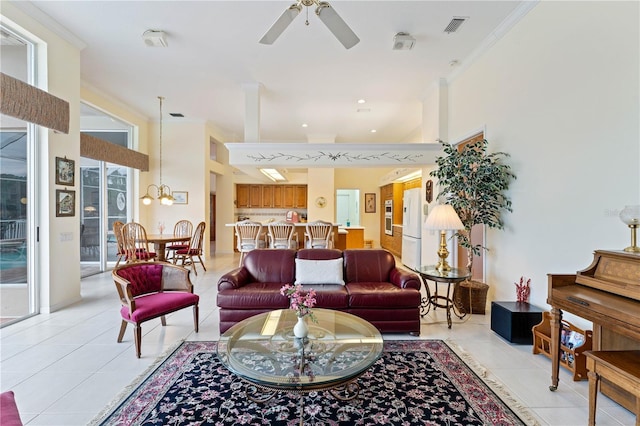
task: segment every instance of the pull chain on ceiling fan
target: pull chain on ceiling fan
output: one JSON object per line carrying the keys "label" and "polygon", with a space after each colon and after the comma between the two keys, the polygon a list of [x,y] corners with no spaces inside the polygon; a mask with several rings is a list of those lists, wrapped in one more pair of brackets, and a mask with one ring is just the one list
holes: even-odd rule
{"label": "pull chain on ceiling fan", "polygon": [[[337,13],[333,7],[327,2],[315,0],[297,0],[299,1],[288,7],[262,38],[260,44],[273,44],[277,39],[291,23],[294,19],[302,10],[302,6],[309,7],[316,5],[315,13],[319,18],[342,44],[347,50],[357,44],[360,40],[351,29]],[[308,25],[308,18],[305,23]]]}

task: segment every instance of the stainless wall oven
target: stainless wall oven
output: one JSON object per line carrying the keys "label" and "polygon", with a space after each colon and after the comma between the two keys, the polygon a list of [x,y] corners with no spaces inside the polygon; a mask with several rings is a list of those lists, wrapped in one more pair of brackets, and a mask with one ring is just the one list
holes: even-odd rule
{"label": "stainless wall oven", "polygon": [[386,235],[393,235],[393,231],[392,227],[393,223],[393,200],[385,200],[384,217],[384,231]]}

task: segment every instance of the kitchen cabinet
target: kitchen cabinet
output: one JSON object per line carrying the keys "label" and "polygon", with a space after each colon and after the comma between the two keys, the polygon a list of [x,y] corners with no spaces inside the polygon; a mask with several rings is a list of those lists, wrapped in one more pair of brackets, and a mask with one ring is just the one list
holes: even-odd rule
{"label": "kitchen cabinet", "polygon": [[294,186],[292,185],[284,185],[283,188],[283,207],[286,208],[293,208],[295,204],[295,193]]}
{"label": "kitchen cabinet", "polygon": [[349,249],[364,248],[364,228],[345,228],[349,232],[346,236],[346,248]]}
{"label": "kitchen cabinet", "polygon": [[269,208],[274,207],[274,185],[261,185],[261,207],[265,208]]}
{"label": "kitchen cabinet", "polygon": [[284,206],[284,187],[281,185],[272,185],[273,189],[273,207],[276,208],[283,208]]}
{"label": "kitchen cabinet", "polygon": [[262,207],[262,185],[253,185],[253,183],[250,187],[249,191],[250,195],[250,207]]}
{"label": "kitchen cabinet", "polygon": [[294,207],[299,208],[306,208],[307,206],[307,186],[305,185],[296,185],[295,188]]}
{"label": "kitchen cabinet", "polygon": [[241,184],[236,184],[236,206],[239,208],[245,208],[250,207],[249,192],[249,185]]}
{"label": "kitchen cabinet", "polygon": [[236,206],[239,208],[307,208],[307,185],[271,185],[249,184],[236,184]]}
{"label": "kitchen cabinet", "polygon": [[307,208],[307,185],[283,185],[283,208]]}

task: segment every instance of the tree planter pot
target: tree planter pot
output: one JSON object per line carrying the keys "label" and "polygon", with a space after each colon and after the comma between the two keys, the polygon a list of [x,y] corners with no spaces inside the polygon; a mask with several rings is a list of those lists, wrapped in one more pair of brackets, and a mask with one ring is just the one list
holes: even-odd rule
{"label": "tree planter pot", "polygon": [[458,285],[454,299],[457,304],[467,313],[472,314],[486,314],[486,309],[487,293],[490,285],[481,282],[470,280],[462,282]]}

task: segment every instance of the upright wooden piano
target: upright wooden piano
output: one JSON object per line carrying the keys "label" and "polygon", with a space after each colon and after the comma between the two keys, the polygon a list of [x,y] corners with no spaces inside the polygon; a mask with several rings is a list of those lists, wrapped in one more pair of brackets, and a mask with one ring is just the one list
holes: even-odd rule
{"label": "upright wooden piano", "polygon": [[[593,322],[593,350],[621,350],[640,349],[640,254],[621,251],[595,250],[593,261],[590,266],[576,274],[548,274],[548,294],[547,303],[551,305],[551,333],[552,383],[549,390],[556,390],[559,382],[560,330],[563,310]],[[609,381],[602,381],[600,391],[631,411],[635,410],[635,397]]]}

